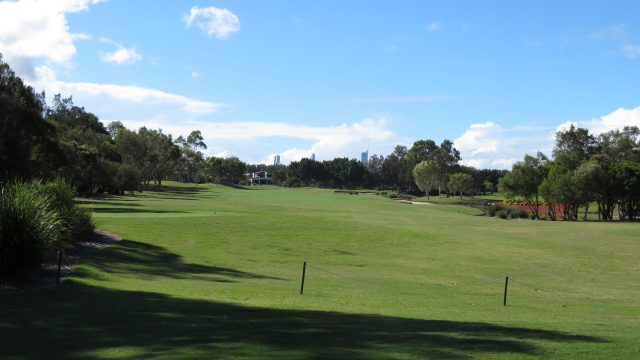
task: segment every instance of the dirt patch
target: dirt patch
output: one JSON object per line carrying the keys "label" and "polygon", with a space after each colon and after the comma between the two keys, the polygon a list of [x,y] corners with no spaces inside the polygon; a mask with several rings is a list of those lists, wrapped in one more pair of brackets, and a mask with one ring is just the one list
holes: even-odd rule
{"label": "dirt patch", "polygon": [[[119,236],[104,231],[96,230],[92,240],[80,242],[72,248],[65,251],[62,256],[62,262],[60,274],[61,279],[68,276],[73,273],[76,265],[80,262],[82,257],[101,249],[108,247],[121,240]],[[57,285],[57,279],[58,257],[50,259],[42,265],[40,278],[34,282],[22,284],[10,284],[0,283],[0,293],[5,292],[10,292],[27,290]]]}

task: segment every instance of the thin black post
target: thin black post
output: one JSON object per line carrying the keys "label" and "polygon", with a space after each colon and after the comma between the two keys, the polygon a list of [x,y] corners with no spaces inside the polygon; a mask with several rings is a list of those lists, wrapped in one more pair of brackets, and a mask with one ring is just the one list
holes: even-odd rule
{"label": "thin black post", "polygon": [[504,295],[503,302],[503,306],[506,306],[507,300],[508,281],[509,280],[508,276],[506,276],[505,280]]}
{"label": "thin black post", "polygon": [[306,264],[307,266],[306,260],[303,265],[303,269],[301,283],[300,294],[303,294],[304,285],[306,269]]}
{"label": "thin black post", "polygon": [[57,272],[56,283],[58,284],[60,283],[61,267],[62,257],[62,253],[63,252],[59,251],[59,255],[58,264]]}

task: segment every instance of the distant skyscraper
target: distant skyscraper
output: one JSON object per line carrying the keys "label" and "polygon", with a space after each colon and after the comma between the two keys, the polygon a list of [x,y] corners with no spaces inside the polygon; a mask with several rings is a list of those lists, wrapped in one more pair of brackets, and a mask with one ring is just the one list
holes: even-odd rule
{"label": "distant skyscraper", "polygon": [[361,162],[362,164],[367,165],[368,163],[368,150],[366,151],[361,153]]}
{"label": "distant skyscraper", "polygon": [[275,155],[274,158],[274,166],[276,166],[280,165],[280,155]]}
{"label": "distant skyscraper", "polygon": [[316,160],[315,155],[315,153],[312,153],[310,158],[313,162],[314,161]]}

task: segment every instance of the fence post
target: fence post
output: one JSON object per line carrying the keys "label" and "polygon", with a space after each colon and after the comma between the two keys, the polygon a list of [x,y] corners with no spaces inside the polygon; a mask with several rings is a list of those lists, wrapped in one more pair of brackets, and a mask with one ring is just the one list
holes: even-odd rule
{"label": "fence post", "polygon": [[506,306],[507,301],[507,297],[508,283],[509,278],[510,277],[506,276],[505,281],[504,293],[503,302],[503,306]]}
{"label": "fence post", "polygon": [[58,265],[57,269],[56,284],[59,284],[60,282],[61,268],[62,256],[62,252],[60,249],[59,254]]}
{"label": "fence post", "polygon": [[306,261],[303,263],[303,267],[301,283],[300,294],[303,294],[304,285],[306,269],[307,262]]}

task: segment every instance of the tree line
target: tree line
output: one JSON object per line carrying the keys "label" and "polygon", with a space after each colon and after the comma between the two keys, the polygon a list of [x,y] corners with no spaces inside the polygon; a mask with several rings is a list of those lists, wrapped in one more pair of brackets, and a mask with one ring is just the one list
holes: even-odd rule
{"label": "tree line", "polygon": [[63,178],[81,193],[90,195],[104,192],[120,194],[126,191],[142,191],[152,182],[161,185],[162,181],[167,179],[196,182],[218,180],[238,181],[246,169],[246,165],[237,158],[206,158],[201,151],[207,148],[200,131],[194,130],[185,138],[181,136],[175,138],[159,129],[150,129],[143,127],[137,130],[127,129],[121,122],[116,121],[104,126],[97,116],[74,104],[72,98],[55,95],[51,104],[46,103],[44,93],[38,93],[19,78],[0,55],[0,184],[15,180],[48,179]]}
{"label": "tree line", "polygon": [[[71,97],[54,96],[51,104],[46,103],[44,93],[39,93],[23,82],[0,57],[0,182],[17,180],[65,178],[78,192],[90,195],[105,192],[119,194],[129,191],[144,191],[150,183],[160,184],[167,179],[188,182],[217,182],[240,183],[247,181],[243,174],[258,170],[268,170],[276,184],[290,186],[317,186],[337,188],[355,188],[359,187],[390,188],[404,192],[447,192],[451,190],[468,193],[492,190],[505,171],[493,170],[480,170],[460,165],[460,154],[448,139],[438,145],[432,140],[416,141],[410,149],[399,144],[389,156],[373,155],[366,165],[354,159],[340,158],[321,162],[305,159],[283,166],[248,165],[235,157],[206,157],[203,152],[207,148],[200,131],[194,130],[186,138],[181,136],[175,138],[159,129],[127,129],[121,122],[115,121],[106,126],[93,114],[74,103]],[[414,180],[415,165],[428,160],[432,170],[437,171],[437,179],[433,179],[434,188],[418,186]],[[460,182],[449,184],[449,176],[459,172],[467,174],[471,179],[465,178]]]}
{"label": "tree line", "polygon": [[[535,218],[540,218],[540,208],[542,204],[547,204],[551,220],[577,220],[580,216],[586,221],[591,202],[596,204],[599,221],[613,221],[615,211],[621,220],[637,220],[640,215],[640,130],[636,127],[625,127],[621,130],[614,130],[598,135],[590,134],[587,129],[572,126],[568,130],[558,132],[552,160],[539,151],[535,156],[526,155],[523,160],[514,164],[512,170],[499,181],[500,191],[513,197],[518,197],[526,200],[531,212]],[[583,214],[578,212],[582,206]]]}
{"label": "tree line", "polygon": [[[459,152],[450,140],[445,140],[439,145],[432,140],[418,140],[409,148],[398,144],[390,155],[372,155],[366,165],[356,159],[338,158],[331,160],[317,161],[306,158],[292,162],[288,166],[258,165],[248,165],[249,171],[270,171],[274,184],[294,187],[301,186],[311,186],[346,189],[366,188],[391,189],[401,192],[416,194],[464,193],[469,194],[491,192],[496,189],[499,178],[505,174],[507,170],[485,169],[478,169],[461,165]],[[428,172],[435,178],[432,186],[423,186],[421,179],[422,171],[415,172],[416,165],[435,164]]]}

